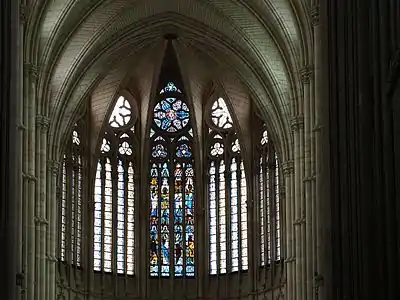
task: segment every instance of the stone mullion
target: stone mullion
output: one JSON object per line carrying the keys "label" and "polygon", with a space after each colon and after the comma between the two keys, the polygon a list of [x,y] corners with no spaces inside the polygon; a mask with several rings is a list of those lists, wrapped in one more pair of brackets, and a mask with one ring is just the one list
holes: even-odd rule
{"label": "stone mullion", "polygon": [[45,295],[47,279],[46,268],[46,235],[48,223],[46,219],[46,194],[47,170],[46,166],[47,158],[46,160],[47,152],[46,154],[47,146],[47,133],[49,122],[48,118],[41,115],[37,115],[36,120],[37,125],[36,130],[36,138],[38,142],[36,145],[37,150],[36,155],[36,159],[39,165],[36,171],[36,175],[39,179],[40,185],[37,186],[36,195],[36,210],[35,214],[36,234],[40,237],[36,239],[36,271],[37,277],[36,279],[38,288],[35,293],[38,298],[36,299],[44,299]]}
{"label": "stone mullion", "polygon": [[304,177],[303,182],[305,193],[304,195],[306,200],[304,206],[305,218],[304,222],[305,230],[305,239],[306,245],[304,255],[305,253],[305,261],[306,277],[304,278],[306,283],[306,299],[313,299],[313,289],[312,280],[315,268],[314,265],[314,245],[313,224],[314,220],[313,209],[313,201],[312,197],[313,185],[312,177],[314,173],[312,163],[312,156],[313,152],[312,137],[313,133],[312,130],[314,117],[312,104],[313,100],[312,85],[311,83],[312,79],[312,73],[307,66],[300,71],[301,79],[303,84],[304,116]]}
{"label": "stone mullion", "polygon": [[46,299],[53,299],[56,295],[56,290],[55,286],[56,278],[56,269],[57,257],[56,255],[58,231],[57,215],[59,202],[60,198],[57,194],[57,177],[59,173],[60,165],[57,161],[49,161],[48,164],[49,165],[48,172],[49,183],[47,187],[47,202],[48,208],[47,212],[48,214],[49,228],[48,235],[47,254],[48,264],[47,268],[48,280],[48,284],[46,292]]}
{"label": "stone mullion", "polygon": [[269,156],[267,147],[264,147],[262,156],[263,156],[262,172],[263,182],[263,198],[264,206],[263,204],[264,218],[264,255],[263,253],[264,259],[264,284],[266,284],[268,279],[268,246],[269,236],[267,232],[267,221],[268,219],[266,207],[267,207],[268,196],[267,185],[267,173],[269,172],[268,163],[268,156]]}
{"label": "stone mullion", "polygon": [[295,299],[296,292],[295,289],[296,276],[295,261],[295,242],[294,237],[295,233],[293,223],[295,210],[294,199],[294,191],[293,186],[294,180],[294,165],[293,161],[287,161],[282,164],[283,171],[285,184],[285,197],[284,201],[286,204],[286,211],[285,209],[286,217],[286,259],[285,259],[287,274],[287,286],[286,291],[287,295],[287,299]]}
{"label": "stone mullion", "polygon": [[269,283],[268,281],[269,286],[274,286],[275,272],[276,267],[275,266],[276,262],[275,258],[275,228],[274,224],[275,220],[275,166],[274,168],[275,160],[275,150],[272,142],[270,140],[268,143],[268,155],[267,166],[269,175],[268,178],[268,184],[269,188],[268,193],[269,217],[269,226],[270,232],[269,236],[270,242],[270,248],[269,252],[270,262],[270,272]]}
{"label": "stone mullion", "polygon": [[27,129],[24,135],[24,147],[23,164],[24,186],[23,195],[25,206],[24,205],[25,217],[24,224],[25,232],[24,237],[25,241],[24,254],[24,268],[27,276],[26,283],[23,288],[26,292],[26,299],[34,299],[35,291],[35,281],[36,277],[35,270],[35,263],[36,251],[35,242],[36,238],[35,223],[35,201],[36,185],[37,179],[35,175],[36,159],[36,147],[35,130],[36,124],[35,120],[36,112],[36,91],[37,67],[29,63],[25,63],[24,98],[24,108],[23,117],[24,123]]}

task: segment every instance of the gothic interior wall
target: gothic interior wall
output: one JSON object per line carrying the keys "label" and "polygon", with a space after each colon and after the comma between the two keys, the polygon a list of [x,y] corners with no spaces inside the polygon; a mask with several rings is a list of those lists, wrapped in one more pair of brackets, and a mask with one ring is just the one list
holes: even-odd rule
{"label": "gothic interior wall", "polygon": [[[12,50],[4,57],[22,71],[15,79],[3,69],[14,93],[5,95],[5,99],[15,98],[18,107],[17,116],[13,117],[8,107],[2,107],[2,115],[12,131],[4,133],[4,140],[11,141],[10,136],[21,137],[11,144],[21,151],[21,166],[4,165],[9,175],[16,171],[16,177],[3,199],[18,199],[10,207],[16,216],[9,225],[21,234],[13,235],[16,248],[7,248],[19,257],[9,271],[12,280],[17,276],[17,290],[24,299],[67,299],[124,298],[144,298],[168,287],[166,298],[173,298],[174,293],[201,298],[257,298],[316,299],[314,276],[322,270],[318,213],[321,203],[319,195],[321,162],[317,159],[322,135],[320,108],[320,90],[321,80],[319,4],[313,1],[250,2],[242,1],[203,2],[199,1],[79,1],[75,0],[37,1],[13,1],[16,9],[19,3],[19,22],[15,22],[11,31],[15,39]],[[129,280],[115,276],[98,276],[89,268],[76,268],[63,264],[59,256],[59,192],[58,183],[66,137],[86,106],[97,112],[88,117],[91,130],[97,133],[87,141],[95,145],[102,121],[111,106],[110,102],[123,87],[128,89],[135,99],[147,104],[161,56],[164,36],[172,33],[178,37],[178,50],[184,69],[185,84],[199,111],[212,90],[209,79],[214,79],[230,96],[245,141],[253,130],[244,124],[250,105],[270,129],[282,167],[282,196],[285,200],[282,206],[282,262],[265,274],[259,266],[260,259],[256,231],[249,233],[250,251],[249,271],[241,276],[221,276],[216,281],[204,269],[195,281],[186,283],[157,281],[157,289],[153,289],[148,279],[143,276]],[[87,226],[81,255],[87,255],[92,251],[89,239],[91,228]],[[255,213],[248,225],[252,228],[258,217]],[[143,262],[138,273],[146,274],[146,266]],[[250,198],[249,208],[254,212],[257,207]],[[89,198],[84,207],[89,212],[92,204]],[[3,156],[11,157],[11,145]],[[21,68],[16,61],[11,53],[21,59]],[[90,105],[86,102],[91,98],[99,100]],[[90,196],[89,185],[83,190]],[[18,134],[13,121],[18,123]],[[82,221],[90,223],[89,217]]]}

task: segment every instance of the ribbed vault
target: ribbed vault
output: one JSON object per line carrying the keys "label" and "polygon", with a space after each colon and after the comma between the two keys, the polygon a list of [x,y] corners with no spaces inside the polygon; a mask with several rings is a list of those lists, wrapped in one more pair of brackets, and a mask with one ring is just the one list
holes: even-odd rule
{"label": "ribbed vault", "polygon": [[[169,1],[153,0],[140,1],[124,0],[102,1],[84,0],[38,1],[32,16],[40,16],[36,41],[37,56],[28,58],[39,64],[39,92],[42,110],[53,116],[55,121],[51,122],[51,130],[57,143],[73,121],[72,117],[84,99],[93,93],[92,107],[96,107],[95,126],[98,130],[109,104],[96,99],[105,98],[114,99],[122,81],[131,78],[145,82],[152,82],[151,66],[156,59],[158,46],[164,34],[172,32],[178,35],[178,43],[187,57],[186,72],[194,79],[190,83],[193,97],[200,99],[211,77],[207,74],[201,75],[201,66],[213,65],[211,74],[231,73],[247,90],[247,98],[253,100],[277,133],[284,149],[288,151],[287,142],[290,118],[296,114],[300,89],[298,70],[307,64],[308,53],[304,52],[304,43],[308,40],[306,26],[299,21],[304,14],[302,2],[289,0],[269,1],[254,0],[250,1],[205,1],[195,0],[185,1],[173,0]],[[137,91],[143,98],[147,93],[143,84],[137,83]],[[116,85],[106,93],[101,93],[112,81]],[[149,78],[139,78],[135,73]],[[191,54],[197,59],[192,61]],[[146,67],[140,67],[139,62]]]}

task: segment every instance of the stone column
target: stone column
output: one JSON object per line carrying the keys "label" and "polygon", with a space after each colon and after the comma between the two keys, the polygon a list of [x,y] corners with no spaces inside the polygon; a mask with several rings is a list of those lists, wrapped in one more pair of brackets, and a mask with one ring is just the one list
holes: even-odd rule
{"label": "stone column", "polygon": [[34,64],[24,63],[24,70],[25,77],[24,84],[24,103],[23,108],[24,124],[27,129],[24,133],[23,158],[23,165],[22,169],[24,178],[23,196],[24,212],[24,239],[25,245],[24,250],[25,268],[26,279],[24,288],[28,300],[34,299],[35,289],[35,255],[36,257],[35,240],[36,235],[35,226],[35,203],[36,183],[37,179],[35,175],[36,158],[35,160],[36,148],[35,130],[36,125],[35,121],[36,111],[36,90],[37,68]]}
{"label": "stone column", "polygon": [[49,120],[46,116],[40,115],[36,115],[36,133],[37,145],[36,160],[38,164],[36,171],[36,175],[38,179],[38,183],[36,193],[36,209],[35,213],[36,233],[36,272],[37,276],[36,281],[36,294],[39,299],[45,299],[47,279],[46,267],[47,263],[46,253],[47,231],[48,224],[46,209],[46,198],[47,166],[47,135],[49,124]]}
{"label": "stone column", "polygon": [[282,164],[285,184],[285,196],[284,200],[285,204],[286,222],[285,230],[286,236],[286,252],[285,250],[286,258],[285,262],[286,266],[287,278],[286,299],[295,299],[295,284],[296,280],[295,273],[294,240],[294,229],[293,225],[294,213],[294,201],[292,185],[294,174],[294,165],[293,161],[287,161]]}
{"label": "stone column", "polygon": [[305,286],[304,284],[306,276],[305,261],[305,231],[304,198],[303,193],[304,163],[304,123],[302,114],[291,119],[291,126],[294,136],[294,166],[295,170],[294,177],[295,177],[294,184],[294,193],[295,209],[293,222],[295,234],[295,244],[296,252],[295,250],[296,268],[296,297],[300,299],[305,299]]}
{"label": "stone column", "polygon": [[312,173],[313,173],[311,164],[312,158],[311,154],[312,144],[312,122],[313,118],[311,108],[313,100],[313,96],[311,92],[311,85],[310,81],[312,72],[308,66],[307,66],[300,70],[301,80],[303,84],[304,116],[304,174],[303,183],[305,191],[304,198],[305,196],[304,203],[303,212],[305,219],[303,220],[305,223],[305,242],[306,244],[304,249],[305,269],[305,278],[303,278],[306,288],[306,299],[313,299],[312,286],[312,280],[314,271],[313,262],[313,242],[314,238],[312,232],[313,227],[312,226],[314,217],[312,211],[312,188],[313,190],[312,181]]}

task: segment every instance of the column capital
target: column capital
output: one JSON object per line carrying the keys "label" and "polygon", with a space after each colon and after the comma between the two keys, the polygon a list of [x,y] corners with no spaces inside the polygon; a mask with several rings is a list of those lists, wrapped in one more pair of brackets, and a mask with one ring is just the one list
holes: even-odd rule
{"label": "column capital", "polygon": [[54,175],[58,175],[60,167],[60,163],[58,161],[54,160],[48,160],[47,164],[48,166],[48,171],[52,173]]}
{"label": "column capital", "polygon": [[303,84],[309,84],[312,75],[312,71],[310,67],[311,66],[305,66],[299,70],[300,77]]}
{"label": "column capital", "polygon": [[47,132],[49,127],[50,121],[50,120],[47,116],[41,115],[37,115],[36,118],[36,125],[38,128],[39,126],[42,131],[43,132]]}
{"label": "column capital", "polygon": [[295,116],[290,120],[290,124],[292,131],[297,131],[304,128],[304,119],[303,115],[297,115],[299,116]]}
{"label": "column capital", "polygon": [[294,173],[294,161],[292,160],[287,161],[282,163],[283,174],[286,176],[288,176]]}
{"label": "column capital", "polygon": [[19,16],[20,22],[21,24],[25,24],[29,18],[30,10],[30,6],[21,3],[19,9]]}
{"label": "column capital", "polygon": [[26,73],[26,75],[28,75],[32,77],[35,81],[38,77],[39,71],[38,69],[39,69],[37,65],[29,62],[24,62],[24,70]]}
{"label": "column capital", "polygon": [[317,26],[319,24],[320,18],[320,6],[319,4],[315,4],[309,11],[309,15],[311,22],[311,23],[313,26]]}

